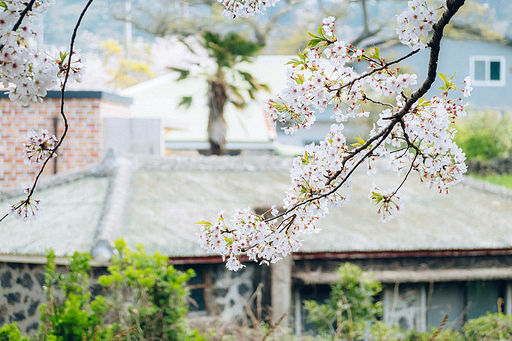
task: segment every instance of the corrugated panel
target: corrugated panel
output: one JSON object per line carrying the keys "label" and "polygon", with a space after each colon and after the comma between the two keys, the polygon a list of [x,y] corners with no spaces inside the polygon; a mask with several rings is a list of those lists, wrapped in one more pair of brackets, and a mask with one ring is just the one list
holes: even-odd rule
{"label": "corrugated panel", "polygon": [[[385,224],[378,222],[377,208],[369,203],[368,195],[373,181],[385,188],[397,186],[402,179],[390,172],[372,178],[360,173],[353,180],[353,189],[349,192],[350,202],[341,208],[333,208],[327,218],[319,223],[320,233],[304,237],[302,252],[348,251],[483,249],[512,247],[512,199],[459,185],[452,189],[449,195],[426,189],[423,184],[417,185],[417,179],[412,177],[400,193],[404,200],[403,213],[392,221]],[[214,220],[220,210],[225,210],[227,214],[238,208],[280,204],[290,183],[288,171],[217,171],[165,171],[151,170],[139,171],[134,179],[132,200],[129,210],[126,237],[131,244],[141,242],[151,251],[158,249],[168,256],[202,256],[206,254],[197,244],[197,234],[200,230],[196,222],[202,220]]]}

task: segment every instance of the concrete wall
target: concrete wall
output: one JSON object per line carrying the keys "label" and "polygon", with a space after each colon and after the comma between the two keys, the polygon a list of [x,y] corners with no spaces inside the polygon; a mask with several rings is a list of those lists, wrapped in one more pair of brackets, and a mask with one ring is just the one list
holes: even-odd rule
{"label": "concrete wall", "polygon": [[122,153],[132,153],[150,155],[164,155],[164,128],[160,119],[144,119],[116,118],[104,118],[104,151],[112,148],[115,152]]}

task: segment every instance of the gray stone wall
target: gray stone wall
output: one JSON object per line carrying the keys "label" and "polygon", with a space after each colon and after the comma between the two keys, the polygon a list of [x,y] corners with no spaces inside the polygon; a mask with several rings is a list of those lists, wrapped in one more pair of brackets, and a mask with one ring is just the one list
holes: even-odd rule
{"label": "gray stone wall", "polygon": [[17,322],[21,331],[28,334],[38,330],[38,324],[40,316],[39,307],[44,300],[45,295],[43,290],[44,280],[44,265],[36,264],[10,263],[0,262],[0,326],[14,322]]}

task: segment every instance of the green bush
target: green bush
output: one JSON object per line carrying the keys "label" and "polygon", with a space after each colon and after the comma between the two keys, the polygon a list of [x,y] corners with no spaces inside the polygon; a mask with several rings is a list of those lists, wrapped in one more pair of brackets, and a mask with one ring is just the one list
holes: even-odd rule
{"label": "green bush", "polygon": [[489,314],[489,313],[485,316],[470,320],[465,324],[463,329],[468,341],[501,340],[512,340],[512,315],[505,315],[502,313]]}
{"label": "green bush", "polygon": [[[118,240],[115,244],[118,255],[113,257],[113,265],[109,267],[110,275],[100,277],[99,281],[107,290],[107,297],[99,295],[92,298],[89,289],[90,254],[76,252],[69,259],[69,271],[65,274],[57,273],[54,253],[51,249],[47,255],[44,290],[46,294],[46,303],[41,305],[41,321],[39,334],[34,338],[41,341],[124,340],[135,340],[139,341],[158,340],[179,341],[183,340],[204,341],[205,337],[195,330],[189,330],[186,324],[185,315],[188,307],[186,301],[188,294],[186,283],[194,274],[192,270],[182,272],[174,269],[172,265],[167,265],[167,257],[160,254],[147,255],[142,246],[138,246],[137,252],[130,251],[123,240]],[[0,328],[0,341],[29,341],[21,333],[16,323]]]}
{"label": "green bush", "polygon": [[[90,258],[89,254],[76,252],[69,259],[69,272],[64,275],[56,272],[54,250],[50,250],[47,255],[47,261],[45,275],[45,283],[46,303],[40,306],[41,311],[40,340],[63,341],[100,340],[108,340],[112,336],[108,329],[103,326],[103,317],[106,312],[106,301],[104,297],[96,296],[92,301],[89,289],[89,264]],[[62,299],[58,299],[55,290],[56,285],[63,295]]]}
{"label": "green bush", "polygon": [[508,157],[512,151],[512,114],[508,112],[503,113],[495,110],[488,110],[481,112],[470,112],[466,118],[461,119],[455,127],[458,131],[455,137],[455,141],[458,145],[465,152],[468,159],[480,159],[487,160],[498,157]]}
{"label": "green bush", "polygon": [[15,322],[11,325],[4,325],[0,330],[0,341],[26,341],[30,340],[26,337],[23,337],[20,330],[19,329],[16,322]]}
{"label": "green bush", "polygon": [[382,289],[382,284],[374,279],[372,274],[364,272],[358,267],[349,263],[346,263],[338,269],[339,281],[331,285],[331,290],[330,297],[324,304],[320,304],[315,301],[304,301],[304,306],[308,313],[308,322],[313,322],[321,335],[328,335],[333,336],[337,339],[362,339],[366,328],[368,324],[376,320],[382,313],[382,302],[374,302],[375,297]]}
{"label": "green bush", "polygon": [[439,331],[438,328],[431,328],[430,332],[423,332],[413,331],[405,332],[406,336],[403,339],[403,341],[429,341],[433,340],[452,341],[465,341],[466,339],[463,334],[456,330],[445,330]]}
{"label": "green bush", "polygon": [[102,286],[106,287],[111,294],[108,300],[112,307],[114,324],[113,329],[115,334],[120,333],[124,330],[132,330],[131,335],[138,340],[198,340],[202,338],[196,331],[188,331],[185,318],[188,307],[186,300],[189,294],[186,283],[194,274],[193,270],[182,272],[169,265],[167,257],[157,252],[153,255],[147,255],[142,245],[138,245],[136,252],[129,250],[124,240],[119,240],[114,243],[118,254],[113,257],[113,264],[108,268],[110,275],[100,277],[99,282]]}

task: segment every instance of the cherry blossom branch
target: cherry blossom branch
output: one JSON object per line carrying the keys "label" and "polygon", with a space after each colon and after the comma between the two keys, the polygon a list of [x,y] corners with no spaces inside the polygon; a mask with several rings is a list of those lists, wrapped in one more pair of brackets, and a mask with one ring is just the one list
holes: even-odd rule
{"label": "cherry blossom branch", "polygon": [[415,155],[407,172],[399,186],[393,191],[390,197],[390,199],[394,197],[403,186],[407,180],[412,170],[415,166],[414,163],[416,160],[419,154],[418,151]]}
{"label": "cherry blossom branch", "polygon": [[[436,9],[422,0],[408,1],[408,9],[397,16],[399,40],[414,51],[388,64],[380,55],[378,50],[371,56],[337,39],[334,33],[334,17],[324,18],[317,34],[313,34],[306,50],[289,63],[293,65],[287,72],[287,83],[276,101],[270,99],[268,109],[272,119],[288,125],[284,128],[285,134],[308,128],[315,122],[314,110],[323,111],[330,104],[334,104],[334,118],[338,124],[332,124],[325,140],[305,146],[304,156],[295,157],[291,172],[291,186],[284,200],[284,212],[277,211],[274,205],[271,210],[272,218],[253,214],[250,208],[236,211],[232,219],[227,222],[222,211],[217,223],[201,222],[204,227],[198,242],[206,249],[228,257],[226,267],[234,271],[242,268],[239,257],[245,251],[250,260],[272,262],[297,250],[301,247],[300,235],[318,232],[316,222],[327,214],[330,206],[342,206],[348,199],[342,190],[362,163],[370,161],[368,174],[374,173],[370,162],[377,156],[391,156],[390,165],[400,173],[406,163],[410,166],[397,189],[383,191],[375,185],[369,199],[379,206],[380,221],[389,221],[400,209],[401,199],[396,195],[414,169],[429,186],[437,186],[441,191],[459,182],[466,169],[463,152],[453,141],[454,132],[447,124],[465,115],[464,106],[447,98],[445,92],[441,97],[433,96],[430,100],[422,99],[436,79],[440,45],[444,28],[465,0],[448,0],[439,22]],[[369,101],[387,107],[380,113],[367,141],[356,137],[356,147],[349,150],[342,123],[357,116],[368,116],[362,106]],[[408,97],[403,90],[416,84],[417,75],[390,71],[389,66],[406,59],[426,47],[431,48],[427,77],[418,89]],[[366,96],[366,84],[375,93],[386,97],[396,96],[396,106]],[[370,71],[359,74],[348,63],[370,61]],[[334,69],[329,76],[321,58],[322,53]],[[466,97],[471,90],[469,77],[466,77],[463,92]],[[447,91],[456,89],[452,82],[444,79],[446,84],[441,88]],[[433,35],[428,44],[423,43],[420,36],[427,37],[433,28]],[[243,4],[260,4],[259,0],[244,0]],[[340,110],[340,105],[348,107],[344,113]],[[388,146],[397,147],[397,151],[390,151]]]}
{"label": "cherry blossom branch", "polygon": [[53,149],[48,157],[43,164],[37,175],[32,187],[27,198],[27,201],[31,197],[37,185],[38,181],[44,170],[47,164],[62,144],[66,136],[69,129],[68,121],[64,111],[66,86],[69,78],[69,74],[71,69],[71,59],[73,55],[75,42],[78,29],[80,26],[84,16],[91,4],[92,4],[93,0],[89,0],[86,5],[82,11],[76,24],[73,31],[71,38],[69,56],[69,61],[66,68],[65,73],[64,79],[61,88],[60,114],[63,119],[64,123],[64,131],[57,144]]}
{"label": "cherry blossom branch", "polygon": [[[64,122],[64,130],[62,135],[55,147],[51,149],[49,154],[43,163],[37,174],[33,183],[28,192],[26,199],[21,201],[16,205],[12,206],[14,211],[25,205],[29,204],[32,196],[37,186],[39,180],[47,164],[56,154],[56,152],[62,144],[66,136],[69,129],[68,121],[64,111],[65,99],[65,91],[71,69],[72,59],[74,52],[74,47],[77,33],[83,19],[93,0],[89,0],[83,9],[74,28],[71,38],[68,62],[65,71],[64,79],[61,86],[61,91],[60,114]],[[13,32],[20,26],[23,19],[31,8],[35,0],[31,0],[31,1],[22,13],[18,21],[13,28]],[[10,213],[6,213],[0,220],[1,223]]]}
{"label": "cherry blossom branch", "polygon": [[[397,123],[401,122],[404,116],[409,112],[411,108],[422,96],[426,94],[435,80],[437,75],[437,68],[440,48],[440,44],[443,34],[444,28],[462,5],[464,4],[465,0],[447,0],[447,9],[443,14],[440,20],[433,28],[433,36],[428,45],[431,49],[428,71],[427,77],[419,89],[413,93],[397,114],[395,114],[391,122],[386,129],[382,130],[379,134],[372,137],[361,146],[352,151],[350,157],[346,157],[342,162],[342,167],[353,157],[369,147],[378,139],[380,139],[355,165],[347,174],[343,180],[335,187],[329,191],[301,202],[291,208],[282,214],[285,215],[308,203],[315,201],[328,196],[339,190],[344,185],[346,181],[353,173],[368,157],[372,155],[375,150],[387,137]],[[327,186],[335,179],[339,177],[342,171],[338,171],[333,178],[329,179]],[[412,56],[417,50],[410,53],[405,56]],[[402,61],[405,57],[398,59]]]}
{"label": "cherry blossom branch", "polygon": [[33,5],[35,2],[35,0],[31,0],[27,5],[20,15],[19,19],[18,20],[13,27],[12,31],[16,31],[20,26],[24,18],[28,13],[28,12],[32,10]]}
{"label": "cherry blossom branch", "polygon": [[381,67],[375,68],[373,69],[369,72],[362,74],[362,75],[355,78],[349,82],[345,84],[344,84],[337,88],[333,88],[327,87],[328,90],[332,92],[336,92],[340,91],[345,88],[349,87],[349,88],[353,86],[354,83],[370,76],[377,72],[385,70],[389,68],[389,66],[399,63],[402,61],[407,59],[414,55],[420,51],[420,49],[417,49],[391,62],[383,64]]}

